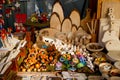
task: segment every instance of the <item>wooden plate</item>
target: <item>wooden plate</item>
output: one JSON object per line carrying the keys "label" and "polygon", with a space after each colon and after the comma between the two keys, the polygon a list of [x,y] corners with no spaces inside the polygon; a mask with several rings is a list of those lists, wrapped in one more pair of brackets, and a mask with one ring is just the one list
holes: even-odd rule
{"label": "wooden plate", "polygon": [[95,52],[99,52],[103,50],[105,48],[98,43],[88,43],[86,46],[86,48],[90,51]]}
{"label": "wooden plate", "polygon": [[75,9],[71,11],[70,16],[69,16],[72,22],[73,25],[74,23],[77,27],[77,29],[80,25],[80,14],[78,10]]}
{"label": "wooden plate", "polygon": [[119,60],[120,60],[120,51],[110,51],[106,54],[112,59],[116,61]]}
{"label": "wooden plate", "polygon": [[108,63],[102,63],[99,65],[99,69],[101,73],[109,73],[109,71],[113,68],[112,64]]}
{"label": "wooden plate", "polygon": [[53,13],[52,14],[50,18],[50,28],[53,28],[58,30],[61,31],[61,23],[59,15],[55,12]]}
{"label": "wooden plate", "polygon": [[62,25],[62,32],[66,33],[71,32],[72,24],[71,20],[68,18],[67,18],[63,20]]}
{"label": "wooden plate", "polygon": [[56,12],[59,16],[60,18],[61,23],[62,22],[64,18],[64,14],[62,6],[60,2],[58,1],[57,0],[53,6],[53,8],[52,12]]}
{"label": "wooden plate", "polygon": [[119,69],[120,69],[120,61],[118,61],[114,63],[114,66]]}

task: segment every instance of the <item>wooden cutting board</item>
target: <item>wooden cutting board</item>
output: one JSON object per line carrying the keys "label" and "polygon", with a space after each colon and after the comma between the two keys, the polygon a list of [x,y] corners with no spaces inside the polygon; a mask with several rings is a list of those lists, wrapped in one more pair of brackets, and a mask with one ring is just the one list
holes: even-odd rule
{"label": "wooden cutting board", "polygon": [[81,26],[83,29],[84,30],[89,33],[90,33],[88,28],[86,24],[87,23],[91,21],[91,15],[90,17],[91,9],[87,9],[86,12],[86,17],[81,20]]}
{"label": "wooden cutting board", "polygon": [[78,10],[75,9],[71,11],[70,16],[69,16],[72,22],[72,26],[74,23],[77,27],[77,29],[80,25],[80,20],[81,22],[80,18],[80,14]]}
{"label": "wooden cutting board", "polygon": [[65,18],[62,23],[62,32],[67,33],[71,32],[72,24],[72,23],[70,19],[71,18]]}
{"label": "wooden cutting board", "polygon": [[61,22],[62,22],[64,18],[64,14],[62,6],[58,0],[57,2],[55,2],[54,6],[53,4],[53,8],[52,12],[56,12],[59,16]]}
{"label": "wooden cutting board", "polygon": [[59,15],[55,12],[53,12],[50,18],[50,28],[53,28],[57,30],[61,31],[61,23]]}

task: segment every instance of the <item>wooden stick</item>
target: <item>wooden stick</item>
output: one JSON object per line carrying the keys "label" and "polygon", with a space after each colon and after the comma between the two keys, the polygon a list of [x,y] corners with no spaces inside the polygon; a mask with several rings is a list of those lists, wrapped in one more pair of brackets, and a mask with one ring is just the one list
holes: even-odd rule
{"label": "wooden stick", "polygon": [[94,32],[94,27],[93,23],[94,25],[94,20],[92,20],[91,23],[91,28],[93,34]]}
{"label": "wooden stick", "polygon": [[97,20],[95,20],[94,29],[94,33],[96,33],[96,32]]}
{"label": "wooden stick", "polygon": [[92,35],[92,31],[88,23],[86,23],[89,30]]}

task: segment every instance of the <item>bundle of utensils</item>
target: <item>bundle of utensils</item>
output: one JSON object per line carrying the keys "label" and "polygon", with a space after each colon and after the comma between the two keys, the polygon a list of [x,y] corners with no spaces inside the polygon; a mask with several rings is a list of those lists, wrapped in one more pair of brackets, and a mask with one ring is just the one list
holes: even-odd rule
{"label": "bundle of utensils", "polygon": [[96,19],[92,19],[90,22],[86,23],[87,26],[89,30],[90,34],[96,34],[97,21]]}

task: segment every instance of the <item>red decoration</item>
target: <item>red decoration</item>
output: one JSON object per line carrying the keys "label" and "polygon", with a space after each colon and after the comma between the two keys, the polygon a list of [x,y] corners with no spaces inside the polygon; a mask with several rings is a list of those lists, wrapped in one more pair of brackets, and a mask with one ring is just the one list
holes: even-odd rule
{"label": "red decoration", "polygon": [[1,31],[1,36],[2,40],[6,39],[6,37],[7,31],[3,28]]}
{"label": "red decoration", "polygon": [[0,5],[0,9],[4,8],[2,7],[4,6]]}
{"label": "red decoration", "polygon": [[6,16],[9,17],[11,14],[11,8],[7,8],[5,11]]}
{"label": "red decoration", "polygon": [[18,23],[25,23],[26,21],[27,15],[25,14],[16,14],[15,17],[15,22]]}
{"label": "red decoration", "polygon": [[16,28],[16,32],[20,32],[20,26],[15,26]]}
{"label": "red decoration", "polygon": [[10,14],[11,13],[11,9],[9,8],[8,7],[5,11],[6,14]]}
{"label": "red decoration", "polygon": [[26,32],[26,28],[24,27],[22,23],[15,23],[16,31],[17,32]]}
{"label": "red decoration", "polygon": [[11,70],[12,70],[17,72],[18,70],[18,61],[16,59],[12,59],[12,65]]}
{"label": "red decoration", "polygon": [[8,27],[7,30],[8,30],[8,34],[10,34],[12,30],[12,27]]}
{"label": "red decoration", "polygon": [[4,25],[4,21],[1,17],[0,21],[0,25]]}
{"label": "red decoration", "polygon": [[43,22],[47,22],[47,20],[48,20],[46,15],[44,14],[42,15],[41,16],[41,21]]}
{"label": "red decoration", "polygon": [[0,4],[4,4],[5,2],[5,0],[0,0]]}

